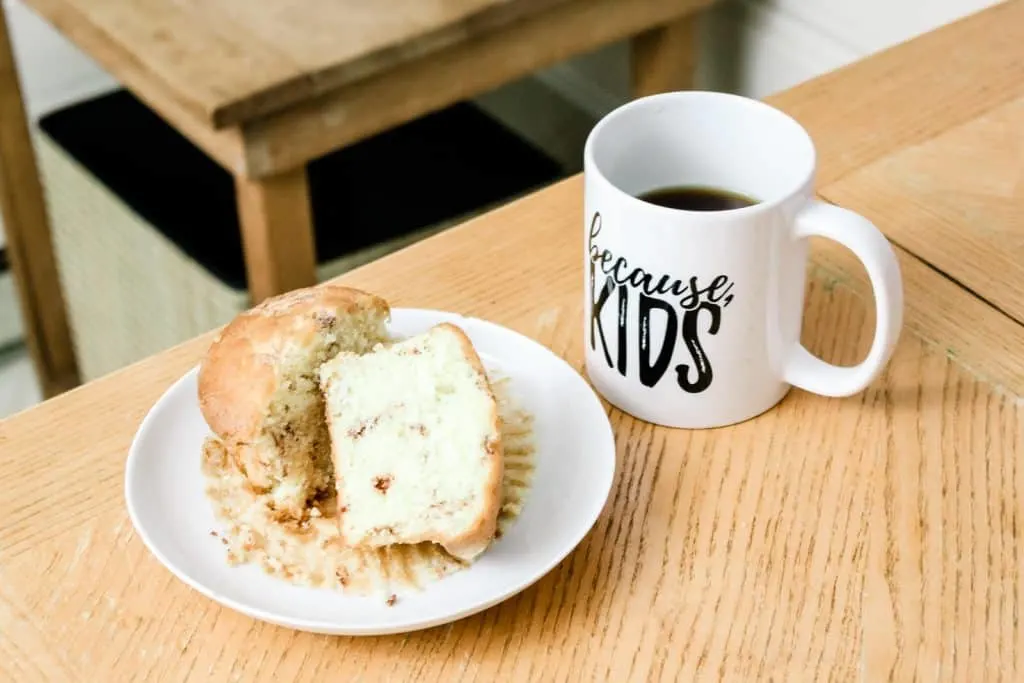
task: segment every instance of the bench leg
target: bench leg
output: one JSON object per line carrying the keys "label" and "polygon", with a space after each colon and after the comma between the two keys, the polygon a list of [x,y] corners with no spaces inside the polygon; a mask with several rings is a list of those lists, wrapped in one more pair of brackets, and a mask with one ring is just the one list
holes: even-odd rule
{"label": "bench leg", "polygon": [[695,13],[649,30],[634,37],[631,44],[632,58],[632,93],[635,98],[665,92],[693,89],[697,55],[697,27],[700,13]]}
{"label": "bench leg", "polygon": [[65,305],[57,270],[49,224],[21,92],[3,11],[0,7],[0,196],[7,253],[20,301],[26,343],[45,397],[50,397],[77,385],[79,377]]}
{"label": "bench leg", "polygon": [[315,246],[308,185],[305,167],[275,176],[258,179],[236,178],[236,193],[250,296],[253,304],[275,295],[294,289],[316,284],[315,257]]}

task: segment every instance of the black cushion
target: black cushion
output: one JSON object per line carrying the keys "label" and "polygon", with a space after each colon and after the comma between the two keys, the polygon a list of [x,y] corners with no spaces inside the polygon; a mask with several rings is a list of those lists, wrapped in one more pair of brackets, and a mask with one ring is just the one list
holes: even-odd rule
{"label": "black cushion", "polygon": [[[558,164],[470,103],[460,103],[345,148],[308,164],[308,172],[318,260],[323,263],[370,245],[434,224],[558,179],[563,174]],[[238,290],[245,289],[245,274],[232,176],[125,90],[120,90],[49,114],[40,121],[40,129],[143,218],[221,281]]]}

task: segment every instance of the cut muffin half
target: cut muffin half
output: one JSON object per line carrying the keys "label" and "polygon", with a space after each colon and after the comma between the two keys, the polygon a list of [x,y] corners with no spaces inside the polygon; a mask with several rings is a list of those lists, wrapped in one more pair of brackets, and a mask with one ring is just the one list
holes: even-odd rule
{"label": "cut muffin half", "polygon": [[440,324],[425,333],[363,355],[341,353],[321,368],[320,381],[324,392],[338,498],[340,534],[349,546],[374,547],[403,543],[435,542],[452,555],[468,562],[485,550],[494,536],[500,504],[503,458],[497,405],[479,357],[463,331],[452,324]]}

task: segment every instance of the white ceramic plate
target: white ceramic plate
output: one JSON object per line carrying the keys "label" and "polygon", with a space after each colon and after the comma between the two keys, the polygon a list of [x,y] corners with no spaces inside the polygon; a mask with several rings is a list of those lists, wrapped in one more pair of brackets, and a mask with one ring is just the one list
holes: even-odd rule
{"label": "white ceramic plate", "polygon": [[210,433],[197,403],[197,369],[193,369],[168,390],[143,420],[127,457],[125,488],[128,511],[136,530],[150,551],[182,581],[217,602],[255,618],[298,629],[329,634],[366,635],[403,632],[442,624],[479,612],[525,589],[555,567],[586,536],[605,504],[613,481],[615,458],[613,433],[603,407],[586,382],[565,362],[537,342],[493,323],[435,311],[396,308],[392,313],[391,333],[404,336],[418,333],[447,320],[465,329],[487,367],[509,378],[513,395],[535,416],[535,473],[520,516],[500,539],[470,567],[424,587],[404,593],[394,606],[386,605],[383,597],[351,597],[334,590],[293,586],[252,566],[229,567],[222,545],[208,533],[218,527],[205,494],[200,465],[201,445]]}

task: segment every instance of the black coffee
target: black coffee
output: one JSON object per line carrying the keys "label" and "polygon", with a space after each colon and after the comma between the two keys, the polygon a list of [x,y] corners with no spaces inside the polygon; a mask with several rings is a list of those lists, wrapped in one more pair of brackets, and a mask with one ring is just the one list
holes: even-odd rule
{"label": "black coffee", "polygon": [[639,195],[639,199],[657,205],[669,208],[691,211],[721,211],[741,208],[757,204],[758,201],[742,194],[722,189],[705,187],[683,186],[656,189]]}

